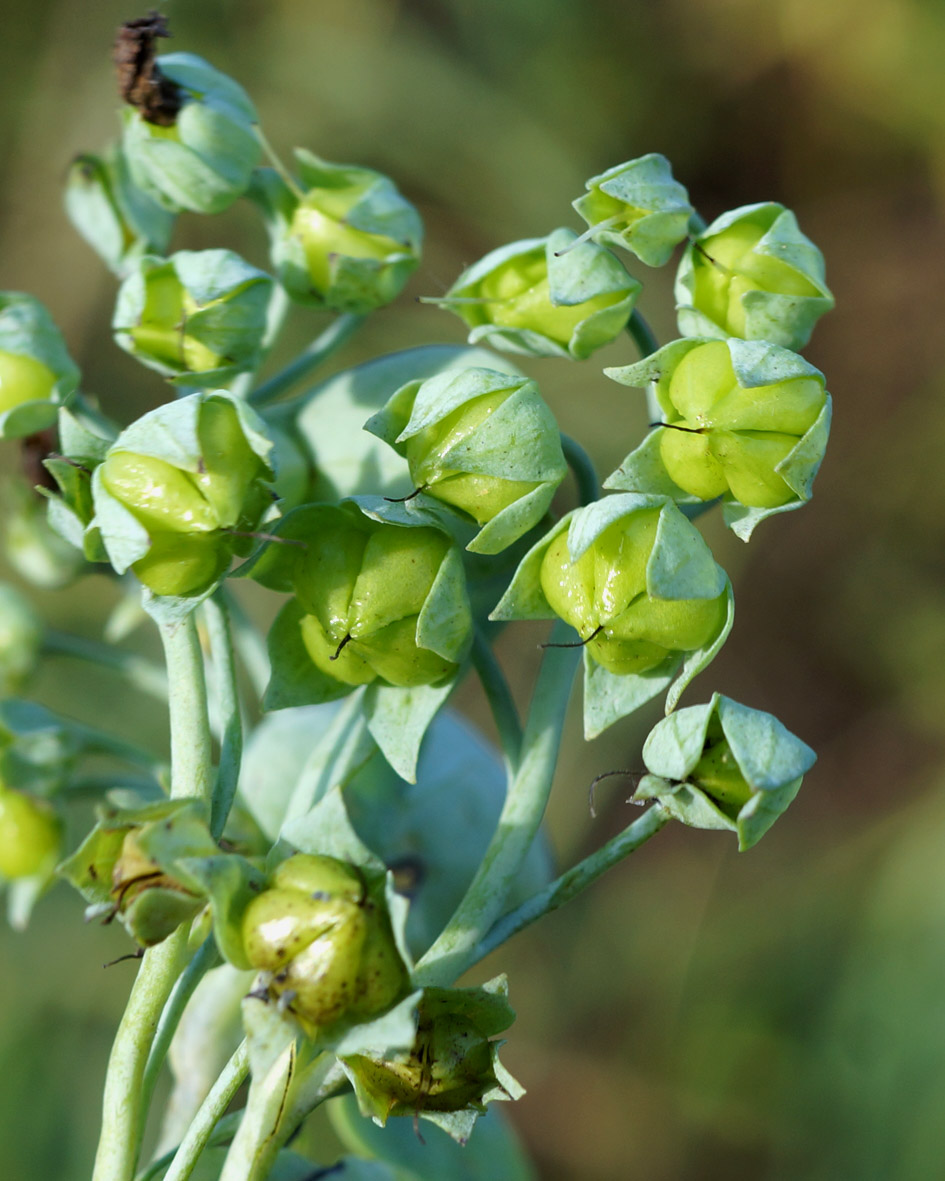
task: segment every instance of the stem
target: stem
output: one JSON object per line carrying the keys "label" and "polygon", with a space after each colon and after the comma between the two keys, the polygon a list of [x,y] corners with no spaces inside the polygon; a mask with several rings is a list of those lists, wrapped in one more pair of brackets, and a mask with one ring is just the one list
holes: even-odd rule
{"label": "stem", "polygon": [[109,755],[146,770],[158,776],[165,766],[162,760],[135,744],[81,723],[70,721],[69,726],[83,742],[86,753],[96,753]]}
{"label": "stem", "polygon": [[257,372],[262,362],[267,356],[281,332],[291,306],[291,301],[285,289],[280,283],[276,282],[267,311],[267,324],[259,352],[260,360],[257,365],[236,377],[229,387],[234,396],[245,399],[249,394]]}
{"label": "stem", "polygon": [[[145,953],[112,1048],[103,1095],[103,1123],[92,1181],[131,1181],[135,1171],[145,1115],[145,1074],[151,1049],[165,1005],[188,958],[189,925],[185,923],[160,944]],[[211,776],[210,739],[203,665],[193,612],[180,622],[159,625],[167,663],[171,730],[171,798],[198,798],[209,801]]]}
{"label": "stem", "polygon": [[236,596],[224,585],[216,592],[229,613],[234,642],[244,667],[259,699],[263,697],[271,676],[271,666],[265,641]]}
{"label": "stem", "polygon": [[349,339],[365,320],[367,316],[351,313],[346,313],[339,316],[293,361],[282,370],[256,388],[249,396],[249,402],[256,408],[267,405],[276,400],[293,385],[307,376],[326,360]]}
{"label": "stem", "polygon": [[671,817],[658,805],[648,809],[644,814],[615,837],[548,886],[502,917],[489,931],[477,948],[473,962],[477,962],[514,935],[539,918],[557,909],[571,900],[616,864],[635,851],[665,826]]}
{"label": "stem", "polygon": [[511,779],[518,767],[521,754],[522,738],[522,728],[516,704],[502,669],[497,660],[491,646],[478,626],[474,632],[471,656],[473,665],[478,675],[488,702],[498,734],[506,765],[507,778]]}
{"label": "stem", "polygon": [[186,1181],[191,1175],[199,1157],[237,1091],[247,1076],[249,1068],[248,1042],[244,1039],[221,1072],[190,1125],[164,1177],[164,1181]]}
{"label": "stem", "polygon": [[257,123],[254,127],[255,132],[264,153],[275,170],[279,175],[295,198],[300,201],[304,199],[304,194],[296,181],[274,149],[263,132],[261,126]]}
{"label": "stem", "polygon": [[[478,946],[501,913],[510,888],[519,872],[541,822],[551,789],[566,709],[580,650],[548,647],[545,651],[522,744],[522,760],[510,783],[498,825],[481,864],[463,900],[440,936],[419,962],[414,978],[417,986],[449,985],[477,959]],[[572,629],[559,620],[552,631],[551,642],[563,642]]]}
{"label": "stem", "polygon": [[[238,1110],[230,1113],[219,1119],[205,1143],[202,1147],[212,1147],[222,1144],[231,1139],[237,1128],[243,1112]],[[177,1146],[164,1154],[136,1176],[135,1181],[153,1181],[160,1177],[164,1181],[165,1172],[174,1159],[181,1146]]]}
{"label": "stem", "polygon": [[204,614],[208,633],[218,709],[220,714],[221,736],[220,758],[212,796],[210,828],[213,838],[218,839],[222,833],[236,792],[240,771],[243,743],[242,722],[230,622],[227,608],[217,594],[204,603]]}
{"label": "stem", "polygon": [[166,673],[160,666],[134,653],[107,645],[94,640],[50,629],[44,635],[43,650],[46,654],[72,657],[120,672],[131,685],[156,698],[166,702],[168,690]]}
{"label": "stem", "polygon": [[658,341],[644,318],[635,308],[628,323],[627,329],[638,348],[641,360],[657,351],[659,347]]}
{"label": "stem", "polygon": [[583,507],[600,499],[601,491],[597,473],[590,458],[582,446],[573,438],[562,433],[561,437],[562,449],[566,460],[573,473],[577,483],[580,502]]}

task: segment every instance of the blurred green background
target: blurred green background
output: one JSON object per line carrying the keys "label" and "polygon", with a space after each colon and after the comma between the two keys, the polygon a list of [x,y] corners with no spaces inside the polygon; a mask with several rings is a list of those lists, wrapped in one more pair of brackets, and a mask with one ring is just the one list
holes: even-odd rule
{"label": "blurred green background", "polygon": [[[770,199],[787,203],[824,252],[838,308],[819,325],[806,355],[826,373],[835,401],[835,430],[811,506],[765,524],[747,548],[709,518],[705,531],[736,585],[737,627],[722,654],[683,702],[703,700],[714,688],[777,715],[821,756],[794,806],[756,850],[739,856],[730,837],[672,827],[574,904],[490,959],[476,979],[506,969],[519,1017],[503,1057],[529,1090],[511,1113],[545,1179],[925,1181],[945,1175],[945,415],[945,85],[945,7],[940,0],[625,0],[169,0],[175,48],[199,52],[251,89],[269,137],[285,154],[296,144],[391,173],[427,221],[427,254],[405,297],[376,316],[336,362],[341,367],[397,346],[462,339],[459,322],[409,297],[442,292],[463,265],[503,242],[578,223],[569,206],[588,176],[645,151],[663,151],[707,220],[735,205]],[[0,53],[0,288],[29,290],[47,302],[104,408],[125,421],[163,399],[160,383],[112,345],[107,328],[115,284],[60,212],[60,182],[74,153],[100,147],[116,129],[110,45],[117,24],[143,11],[115,0],[5,0]],[[89,1175],[106,1053],[134,968],[101,964],[128,949],[120,932],[82,925],[80,901],[60,888],[43,905],[25,936],[0,930],[0,1174],[8,1181],[81,1181]],[[602,784],[596,820],[587,811],[588,780],[606,768],[634,767],[656,709],[585,748],[574,716],[552,803],[549,831],[562,865],[579,858],[632,819],[621,780]],[[629,340],[584,363],[529,362],[564,430],[582,439],[606,474],[634,444],[646,422],[641,397],[600,377],[600,366],[634,359]],[[36,699],[89,721],[109,721],[159,750],[167,738],[157,709],[100,675],[60,661],[31,686]],[[247,208],[212,219],[182,218],[176,246],[232,245],[265,266],[262,237]],[[65,593],[36,596],[57,626],[95,635],[115,595],[97,574]],[[632,268],[648,283],[640,305],[663,341],[674,336],[670,267],[651,274]],[[528,692],[537,656],[529,629],[504,655],[517,691]],[[311,321],[300,313],[288,328],[286,352],[312,335]],[[488,728],[480,698],[468,688],[460,702]]]}

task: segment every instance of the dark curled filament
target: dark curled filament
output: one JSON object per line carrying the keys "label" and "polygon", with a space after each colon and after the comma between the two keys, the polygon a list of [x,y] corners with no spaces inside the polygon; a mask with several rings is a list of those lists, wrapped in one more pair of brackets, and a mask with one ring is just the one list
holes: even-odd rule
{"label": "dark curled filament", "polygon": [[165,17],[153,9],[148,16],[127,22],[119,30],[114,47],[113,58],[117,71],[120,94],[124,101],[139,110],[145,121],[161,126],[173,126],[182,103],[180,88],[161,72],[155,61],[155,43],[158,38],[170,37]]}

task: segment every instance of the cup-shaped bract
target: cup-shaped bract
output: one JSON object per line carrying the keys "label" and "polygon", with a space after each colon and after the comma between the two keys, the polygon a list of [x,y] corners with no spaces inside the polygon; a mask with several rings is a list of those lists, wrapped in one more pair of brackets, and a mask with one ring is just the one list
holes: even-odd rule
{"label": "cup-shaped bract", "polygon": [[411,381],[396,392],[383,409],[366,423],[364,428],[384,440],[406,458],[416,488],[472,516],[481,528],[466,548],[476,553],[500,553],[542,519],[567,471],[557,424],[534,381],[479,367],[445,372],[425,381]]}
{"label": "cup-shaped bract", "polygon": [[59,406],[67,402],[79,384],[79,370],[69,355],[61,334],[44,306],[31,295],[15,292],[0,292],[0,438],[19,438],[44,430],[55,422]]}
{"label": "cup-shaped bract", "polygon": [[267,482],[273,475],[269,457],[272,445],[256,412],[224,391],[191,395],[150,412],[121,433],[93,474],[92,491],[95,514],[92,524],[100,533],[108,558],[119,574],[130,567],[142,583],[158,596],[193,596],[207,593],[225,572],[234,554],[246,551],[244,534],[253,531],[272,502]]}
{"label": "cup-shaped bract", "polygon": [[295,853],[275,869],[269,887],[252,900],[241,918],[244,955],[251,966],[264,974],[263,982],[269,996],[286,1007],[310,1034],[343,1019],[365,1020],[388,1008],[407,988],[407,970],[399,953],[384,902],[383,885],[374,889],[361,869],[328,855]]}
{"label": "cup-shaped bract", "polygon": [[0,582],[0,698],[16,693],[36,667],[41,649],[44,629],[42,621],[33,607],[21,592],[8,583]]}
{"label": "cup-shaped bract", "polygon": [[303,149],[296,149],[301,195],[292,192],[275,176],[264,177],[256,194],[270,218],[273,263],[288,294],[298,302],[341,312],[364,314],[395,300],[420,261],[424,229],[419,213],[388,177],[369,168],[328,162]]}
{"label": "cup-shaped bract", "polygon": [[825,281],[824,259],[818,247],[800,231],[795,215],[781,204],[769,202],[739,207],[720,216],[691,241],[680,263],[675,286],[679,331],[686,336],[738,337],[749,340],[763,340],[796,350],[806,346],[817,319],[835,305]]}
{"label": "cup-shaped bract", "polygon": [[155,62],[161,75],[175,85],[180,106],[172,120],[165,124],[149,122],[139,110],[127,105],[123,112],[123,147],[133,182],[167,210],[174,212],[185,210],[208,214],[221,212],[245,192],[262,153],[255,125],[259,121],[254,106],[241,86],[194,54],[174,53],[158,57]]}
{"label": "cup-shaped bract", "polygon": [[523,1093],[519,1084],[505,1071],[497,1056],[502,1043],[492,1039],[510,1026],[516,1016],[508,1003],[505,977],[499,977],[481,988],[457,989],[426,988],[419,1002],[416,1040],[408,1053],[381,1057],[358,1054],[346,1055],[340,1060],[353,1086],[362,1112],[383,1125],[390,1116],[427,1116],[436,1119],[435,1113],[484,1112],[489,1101],[516,1099]]}
{"label": "cup-shaped bract", "polygon": [[672,342],[638,364],[605,370],[606,375],[621,383],[640,387],[652,383],[663,421],[606,481],[606,487],[630,490],[657,490],[681,499],[708,500],[721,496],[728,506],[737,505],[756,512],[742,516],[756,520],[770,512],[794,508],[810,498],[813,481],[825,452],[831,416],[831,404],[822,373],[792,351],[768,343],[692,338]]}
{"label": "cup-shaped bract", "polygon": [[174,216],[132,183],[121,145],[113,145],[101,157],[87,152],[76,158],[70,167],[64,197],[65,209],[73,225],[113,272],[123,277],[144,254],[163,255],[167,251],[174,223]]}
{"label": "cup-shaped bract", "polygon": [[273,544],[248,570],[253,578],[274,589],[294,591],[295,598],[286,605],[272,629],[269,642],[274,684],[298,670],[301,651],[305,656],[308,701],[341,698],[356,686],[373,682],[407,688],[441,684],[455,674],[472,641],[472,620],[460,549],[446,529],[433,524],[396,524],[371,517],[353,502],[303,507],[287,515],[275,529],[284,544]]}
{"label": "cup-shaped bract", "polygon": [[652,153],[611,168],[586,182],[587,192],[571,204],[587,223],[595,241],[631,251],[647,266],[661,266],[667,262],[676,246],[687,236],[693,211],[685,187],[673,178],[669,161],[662,155]]}
{"label": "cup-shaped bract", "polygon": [[656,799],[673,817],[693,827],[735,831],[741,851],[755,844],[789,805],[798,792],[803,777],[816,761],[815,753],[768,712],[754,710],[716,692],[708,704],[682,708],[657,724],[647,739],[642,752],[648,774],[642,779],[633,799],[640,801]]}
{"label": "cup-shaped bract", "polygon": [[56,811],[50,803],[26,792],[10,789],[0,782],[0,879],[14,880],[49,873],[58,859],[62,842],[62,827]]}
{"label": "cup-shaped bract", "polygon": [[225,383],[258,363],[261,355],[273,280],[230,250],[213,249],[201,251],[179,251],[167,259],[148,256],[141,259],[119,289],[112,325],[117,343],[142,363],[166,376],[172,383],[205,388]]}
{"label": "cup-shaped bract", "polygon": [[469,342],[487,344],[513,353],[586,359],[592,352],[614,340],[625,329],[641,286],[611,252],[592,241],[578,242],[573,232],[562,227],[545,238],[519,241],[494,250],[463,272],[443,298],[441,306],[457,314],[470,327]]}

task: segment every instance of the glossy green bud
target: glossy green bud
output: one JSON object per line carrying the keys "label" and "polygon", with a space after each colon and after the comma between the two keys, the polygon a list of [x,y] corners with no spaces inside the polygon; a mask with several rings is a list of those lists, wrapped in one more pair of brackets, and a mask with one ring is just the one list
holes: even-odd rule
{"label": "glossy green bud", "polygon": [[641,286],[609,251],[593,242],[580,242],[569,229],[558,229],[546,238],[516,242],[492,251],[460,276],[443,299],[435,301],[462,318],[470,326],[469,343],[483,343],[509,351],[539,356],[559,356],[585,359],[598,348],[612,341],[625,329]]}
{"label": "glossy green bud", "polygon": [[0,582],[0,697],[6,697],[18,691],[37,665],[43,637],[43,623],[27,599],[10,584]]}
{"label": "glossy green bud", "polygon": [[198,386],[221,385],[259,362],[267,320],[267,313],[273,285],[271,278],[229,250],[180,251],[165,260],[150,256],[140,259],[120,288],[113,320],[116,342],[144,364],[179,384]]}
{"label": "glossy green bud", "polygon": [[399,294],[420,260],[424,228],[418,212],[386,176],[367,168],[329,163],[302,149],[296,149],[301,198],[276,188],[269,211],[273,218],[273,257],[281,281],[292,298],[300,302],[350,313],[365,313],[390,303]]}
{"label": "glossy green bud", "polygon": [[91,154],[83,154],[75,159],[69,170],[64,198],[66,211],[75,228],[115,274],[124,275],[146,254],[163,255],[168,248],[175,217],[132,183],[124,155],[119,145],[114,145],[101,157]]}
{"label": "glossy green bud", "polygon": [[642,384],[655,377],[655,393],[664,416],[655,439],[646,440],[607,481],[607,487],[639,489],[655,470],[644,459],[656,460],[675,487],[695,499],[707,500],[720,496],[750,508],[770,510],[809,499],[812,482],[825,450],[830,416],[830,402],[821,373],[791,351],[762,342],[687,340],[668,345],[642,363],[604,372],[625,384]]}
{"label": "glossy green bud", "polygon": [[573,206],[590,228],[588,232],[596,242],[629,250],[648,266],[660,266],[669,260],[674,249],[687,235],[693,211],[685,187],[673,178],[669,161],[660,154],[649,154],[612,168],[586,182],[587,193],[574,201]]}
{"label": "glossy green bud", "polygon": [[52,806],[48,803],[24,792],[9,789],[0,784],[0,876],[12,880],[31,876],[52,869],[58,859],[61,846],[61,824]]}
{"label": "glossy green bud", "polygon": [[471,617],[457,549],[446,534],[433,527],[408,527],[372,520],[353,505],[322,508],[296,563],[293,584],[304,615],[300,624],[302,641],[314,665],[331,678],[352,686],[378,679],[404,687],[438,683],[454,672],[471,639]]}
{"label": "glossy green bud", "polygon": [[660,507],[633,510],[607,527],[575,561],[570,556],[567,534],[562,532],[549,545],[541,565],[541,588],[552,610],[578,631],[589,654],[606,669],[616,674],[643,673],[665,662],[670,655],[701,649],[722,631],[726,614],[726,594],[714,584],[711,589],[717,592],[712,598],[660,599],[647,592],[647,573],[661,517]]}
{"label": "glossy green bud", "polygon": [[[156,595],[190,595],[209,587],[225,572],[233,555],[245,548],[239,534],[254,530],[269,499],[264,482],[272,475],[265,458],[271,445],[257,430],[258,418],[245,408],[220,395],[195,395],[145,416],[121,435],[94,473],[93,486],[97,515],[108,557],[120,572],[129,567]],[[141,528],[131,537],[111,506],[115,501]],[[132,448],[153,446],[175,456],[175,461]],[[177,446],[167,446],[175,428],[181,433]]]}
{"label": "glossy green bud", "polygon": [[383,410],[368,421],[365,428],[391,444],[408,462],[411,480],[426,493],[469,514],[483,528],[466,548],[481,553],[499,553],[535,525],[546,514],[556,489],[567,472],[557,425],[535,382],[486,369],[472,368],[444,373],[425,381],[412,381],[395,393]]}
{"label": "glossy green bud", "polygon": [[369,1017],[389,1007],[406,986],[406,973],[395,944],[388,917],[358,871],[346,863],[323,855],[295,854],[276,869],[270,888],[254,898],[245,911],[242,924],[245,956],[253,967],[266,973],[265,983],[270,997],[286,1006],[310,1033],[341,1019]]}
{"label": "glossy green bud", "polygon": [[771,202],[741,207],[722,215],[696,237],[684,253],[676,280],[679,330],[686,336],[738,337],[749,340],[764,340],[796,351],[806,345],[817,319],[834,306],[834,300],[825,283],[824,259],[819,249],[800,231],[794,214],[782,205]]}
{"label": "glossy green bud", "polygon": [[0,438],[21,437],[44,430],[55,422],[58,405],[65,403],[76,389],[79,375],[77,367],[69,356],[62,337],[43,305],[32,296],[15,292],[0,292]]}
{"label": "glossy green bud", "polygon": [[155,59],[161,75],[176,85],[179,108],[166,124],[150,123],[139,111],[129,106],[123,111],[123,148],[134,183],[168,211],[187,210],[208,214],[221,212],[245,192],[262,153],[255,126],[258,120],[254,107],[243,88],[200,58],[188,53],[173,53]]}
{"label": "glossy green bud", "polygon": [[649,773],[641,781],[634,798],[641,801],[655,799],[676,819],[694,827],[728,830],[737,833],[740,849],[747,849],[757,842],[796,796],[803,776],[815,762],[816,754],[770,714],[747,707],[716,693],[708,704],[681,709],[657,724],[644,745],[643,758]]}

